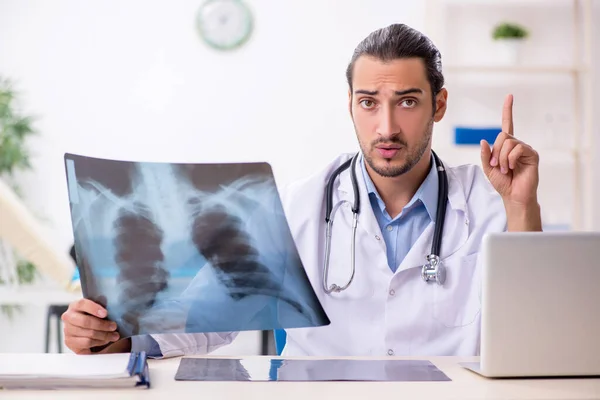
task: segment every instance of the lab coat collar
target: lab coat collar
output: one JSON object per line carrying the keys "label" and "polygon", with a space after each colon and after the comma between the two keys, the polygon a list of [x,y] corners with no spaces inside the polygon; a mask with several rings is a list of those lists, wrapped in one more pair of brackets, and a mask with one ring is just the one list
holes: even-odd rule
{"label": "lab coat collar", "polygon": [[[461,183],[451,168],[446,167],[448,182],[448,203],[446,212],[442,242],[441,255],[442,261],[457,251],[468,240],[469,224],[465,192]],[[371,235],[379,238],[385,252],[385,244],[382,233],[373,211],[369,198],[368,189],[360,168],[360,164],[358,159],[355,168],[358,183],[360,200],[360,213],[358,219],[358,227]],[[410,268],[419,267],[426,261],[425,256],[430,253],[436,223],[431,222],[409,252],[396,272]],[[352,204],[354,200],[350,169],[350,167],[340,174],[338,190],[340,200],[348,201]],[[363,157],[361,152],[358,157]]]}

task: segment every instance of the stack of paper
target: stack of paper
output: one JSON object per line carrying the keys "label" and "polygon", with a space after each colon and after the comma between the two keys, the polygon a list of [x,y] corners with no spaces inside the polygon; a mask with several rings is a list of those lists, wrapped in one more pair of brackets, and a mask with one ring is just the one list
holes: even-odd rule
{"label": "stack of paper", "polygon": [[105,354],[89,355],[63,354],[0,354],[0,388],[9,389],[60,389],[83,388],[123,388],[127,387],[148,388],[150,385],[146,353],[135,353]]}

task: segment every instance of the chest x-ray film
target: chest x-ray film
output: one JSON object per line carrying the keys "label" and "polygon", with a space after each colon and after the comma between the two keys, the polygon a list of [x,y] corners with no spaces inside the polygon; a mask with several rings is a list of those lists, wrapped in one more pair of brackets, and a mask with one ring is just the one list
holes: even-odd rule
{"label": "chest x-ray film", "polygon": [[106,307],[109,319],[115,321],[122,337],[144,334],[242,331],[323,326],[330,322],[309,282],[288,226],[271,168],[268,163],[186,164],[120,161],[66,154],[65,163],[76,252],[84,296]]}

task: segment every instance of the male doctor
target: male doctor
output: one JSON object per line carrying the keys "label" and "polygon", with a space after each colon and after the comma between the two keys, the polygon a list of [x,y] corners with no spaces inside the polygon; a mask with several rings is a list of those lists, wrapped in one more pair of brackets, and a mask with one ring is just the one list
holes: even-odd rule
{"label": "male doctor", "polygon": [[[331,321],[329,326],[288,330],[284,355],[346,356],[423,355],[477,355],[479,351],[481,248],[484,233],[506,231],[540,231],[542,224],[537,196],[539,159],[537,152],[514,135],[512,118],[513,96],[507,96],[501,115],[503,128],[492,145],[481,142],[481,166],[467,165],[447,168],[448,194],[446,215],[437,215],[439,176],[431,150],[433,124],[444,117],[449,92],[444,88],[440,54],[432,42],[421,33],[403,24],[395,24],[373,32],[358,45],[347,69],[349,92],[348,106],[361,150],[361,156],[355,166],[361,204],[356,240],[355,274],[351,284],[341,292],[325,293],[323,281],[325,231],[324,216],[326,183],[334,170],[353,155],[341,155],[314,176],[293,184],[281,193],[284,207],[294,239],[311,283]],[[145,349],[152,356],[163,357],[210,352],[233,341],[237,333],[178,334],[143,336],[120,340],[113,322],[103,320],[107,311],[91,301],[83,299],[72,304],[63,316],[66,345],[76,353],[84,354],[99,346],[104,353]],[[333,226],[331,254],[327,286],[344,286],[350,278],[352,207],[339,207]],[[431,249],[434,227],[443,217],[445,221],[440,256],[447,274],[445,284],[425,283],[421,276],[421,268]],[[354,200],[350,169],[346,169],[336,180],[333,189],[333,204]]]}

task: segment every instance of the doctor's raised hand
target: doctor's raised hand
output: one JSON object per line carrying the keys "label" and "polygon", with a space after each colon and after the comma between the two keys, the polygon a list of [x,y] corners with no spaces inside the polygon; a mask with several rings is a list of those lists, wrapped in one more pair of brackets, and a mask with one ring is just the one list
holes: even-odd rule
{"label": "doctor's raised hand", "polygon": [[482,167],[489,181],[502,198],[507,214],[507,227],[509,231],[542,231],[540,207],[538,203],[537,194],[539,179],[539,155],[531,146],[516,138],[514,132],[512,106],[513,108],[513,95],[508,95],[505,100],[502,115],[502,132],[498,134],[492,147],[483,139],[481,143],[481,153]]}

